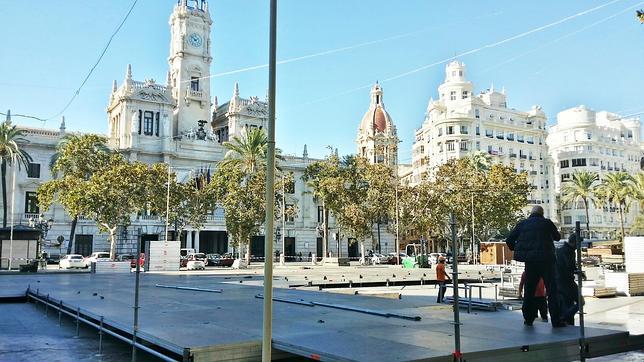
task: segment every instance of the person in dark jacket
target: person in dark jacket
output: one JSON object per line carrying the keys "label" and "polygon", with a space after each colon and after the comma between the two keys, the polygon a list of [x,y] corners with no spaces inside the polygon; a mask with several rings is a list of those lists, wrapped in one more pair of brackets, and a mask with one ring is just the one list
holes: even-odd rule
{"label": "person in dark jacket", "polygon": [[576,249],[576,235],[573,233],[563,245],[556,250],[556,268],[557,275],[556,279],[558,289],[561,314],[561,319],[569,325],[574,325],[574,315],[579,311],[578,294],[578,287],[575,281],[576,259],[575,255]]}
{"label": "person in dark jacket", "polygon": [[552,221],[544,217],[544,209],[539,205],[533,207],[530,216],[516,225],[506,240],[508,247],[514,251],[514,259],[525,264],[526,279],[522,309],[525,325],[532,326],[537,314],[537,305],[535,299],[535,290],[540,279],[543,278],[548,296],[548,304],[551,322],[553,327],[562,327],[566,325],[560,319],[560,314],[557,287],[555,276],[555,266],[556,262],[554,240],[561,240],[561,235]]}

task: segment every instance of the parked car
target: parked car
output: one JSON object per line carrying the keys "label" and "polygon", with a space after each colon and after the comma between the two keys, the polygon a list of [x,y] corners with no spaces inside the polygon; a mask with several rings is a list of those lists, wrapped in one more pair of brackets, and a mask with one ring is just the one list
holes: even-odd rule
{"label": "parked car", "polygon": [[85,268],[84,259],[82,255],[78,254],[68,254],[61,258],[59,262],[59,269],[81,268]]}
{"label": "parked car", "polygon": [[205,254],[201,253],[191,254],[181,259],[181,267],[186,267],[187,270],[205,270],[206,262]]}
{"label": "parked car", "polygon": [[119,261],[128,261],[136,257],[132,254],[120,254],[122,255],[117,255],[116,260]]}
{"label": "parked car", "polygon": [[181,249],[180,250],[180,257],[184,258],[191,254],[195,254],[196,252],[196,250],[192,248],[183,248]]}
{"label": "parked car", "polygon": [[108,252],[95,252],[90,255],[90,256],[83,259],[84,267],[87,268],[91,265],[92,262],[105,261],[110,261],[110,253]]}
{"label": "parked car", "polygon": [[407,257],[408,257],[407,254],[403,253],[399,253],[398,256],[394,253],[393,252],[388,254],[389,258],[387,263],[391,265],[402,264],[402,260]]}
{"label": "parked car", "polygon": [[187,255],[187,256],[180,259],[180,267],[188,267],[188,262],[197,260],[202,262],[204,267],[204,269],[207,263],[207,259],[205,254],[203,253],[192,253]]}
{"label": "parked car", "polygon": [[60,262],[61,258],[62,257],[58,254],[49,254],[46,259],[46,263],[49,264],[57,264]]}
{"label": "parked car", "polygon": [[[144,266],[145,260],[145,253],[140,253],[139,260],[139,264],[141,268]],[[132,255],[130,259],[130,267],[132,268],[136,268],[136,258]]]}
{"label": "parked car", "polygon": [[371,258],[372,260],[372,264],[387,264],[390,258],[390,257],[383,254],[378,253],[374,253]]}
{"label": "parked car", "polygon": [[441,255],[441,253],[430,253],[429,256],[429,260],[431,264],[435,264],[434,265],[438,263],[438,260]]}

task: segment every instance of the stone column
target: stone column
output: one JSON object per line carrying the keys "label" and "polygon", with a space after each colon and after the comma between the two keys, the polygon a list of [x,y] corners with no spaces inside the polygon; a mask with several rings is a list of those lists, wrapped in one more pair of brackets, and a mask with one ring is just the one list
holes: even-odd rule
{"label": "stone column", "polygon": [[186,234],[186,248],[192,248],[193,246],[192,235],[192,231],[188,231]]}
{"label": "stone column", "polygon": [[194,247],[196,252],[200,252],[200,246],[199,239],[200,233],[197,229],[197,231],[195,231],[194,242]]}

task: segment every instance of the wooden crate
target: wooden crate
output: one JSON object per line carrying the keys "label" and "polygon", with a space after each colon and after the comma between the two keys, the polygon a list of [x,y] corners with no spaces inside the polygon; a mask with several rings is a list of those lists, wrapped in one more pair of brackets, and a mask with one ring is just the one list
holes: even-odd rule
{"label": "wooden crate", "polygon": [[509,263],[513,257],[513,252],[509,248],[505,242],[486,242],[480,244],[480,260],[481,264],[488,265],[501,265]]}
{"label": "wooden crate", "polygon": [[644,273],[634,273],[612,272],[607,272],[605,275],[605,281],[606,287],[611,287],[615,288],[617,293],[621,293],[630,296],[635,296],[644,295]]}

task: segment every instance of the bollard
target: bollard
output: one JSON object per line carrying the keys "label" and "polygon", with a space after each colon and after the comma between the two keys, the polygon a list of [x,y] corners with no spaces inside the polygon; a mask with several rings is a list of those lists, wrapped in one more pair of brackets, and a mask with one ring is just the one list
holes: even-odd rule
{"label": "bollard", "polygon": [[495,292],[495,303],[498,303],[498,285],[496,284],[494,284]]}
{"label": "bollard", "polygon": [[103,331],[103,327],[104,317],[102,316],[100,317],[99,330],[99,338],[98,353],[94,356],[101,357],[102,355],[102,347]]}
{"label": "bollard", "polygon": [[424,279],[421,277],[420,280],[420,285],[423,286]]}

